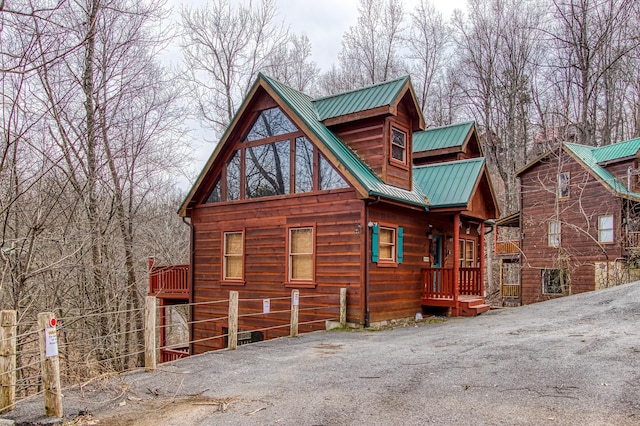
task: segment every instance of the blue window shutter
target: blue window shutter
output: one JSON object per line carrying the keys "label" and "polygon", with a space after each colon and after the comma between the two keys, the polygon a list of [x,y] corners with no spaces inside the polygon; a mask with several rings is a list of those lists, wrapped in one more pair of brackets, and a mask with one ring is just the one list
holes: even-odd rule
{"label": "blue window shutter", "polygon": [[379,256],[379,229],[377,224],[375,224],[372,228],[371,248],[372,254],[372,262],[378,262]]}
{"label": "blue window shutter", "polygon": [[398,263],[402,263],[403,261],[403,228],[399,226],[398,231],[398,243],[397,241],[398,246],[397,249]]}

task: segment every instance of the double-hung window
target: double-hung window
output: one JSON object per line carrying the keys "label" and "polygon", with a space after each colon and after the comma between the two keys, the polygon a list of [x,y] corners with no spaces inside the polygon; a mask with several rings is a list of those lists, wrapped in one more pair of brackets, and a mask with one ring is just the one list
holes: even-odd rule
{"label": "double-hung window", "polygon": [[548,236],[548,245],[551,247],[560,247],[561,237],[561,225],[559,221],[555,220],[551,220],[549,223]]}
{"label": "double-hung window", "polygon": [[391,159],[403,164],[407,164],[407,134],[404,132],[392,126],[391,131]]}
{"label": "double-hung window", "polygon": [[570,172],[563,172],[558,174],[558,195],[557,193],[559,199],[564,199],[569,198],[570,194]]}
{"label": "double-hung window", "polygon": [[613,215],[604,215],[598,217],[598,242],[603,243],[614,243],[614,228]]}
{"label": "double-hung window", "polygon": [[314,227],[301,227],[289,228],[288,273],[288,283],[298,283],[314,285],[314,274],[315,266],[314,262],[315,254],[315,244]]}
{"label": "double-hung window", "polygon": [[241,282],[244,277],[244,233],[241,231],[237,232],[224,232],[223,237],[223,281],[232,282]]}

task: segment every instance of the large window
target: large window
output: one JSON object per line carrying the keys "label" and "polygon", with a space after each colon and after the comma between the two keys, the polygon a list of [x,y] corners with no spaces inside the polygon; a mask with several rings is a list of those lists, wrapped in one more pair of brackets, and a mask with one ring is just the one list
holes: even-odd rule
{"label": "large window", "polygon": [[243,232],[225,232],[223,237],[224,241],[223,254],[223,280],[228,281],[241,281],[243,278],[243,266],[244,260],[243,253],[244,243]]}
{"label": "large window", "polygon": [[222,179],[215,180],[214,187],[204,202],[209,203],[302,193],[315,191],[348,188],[348,184],[336,169],[302,133],[294,125],[278,107],[260,112],[243,141],[231,155],[221,175]]}
{"label": "large window", "polygon": [[541,271],[542,279],[542,294],[564,294],[566,288],[568,284],[568,271],[565,269],[544,269]]}
{"label": "large window", "polygon": [[313,191],[314,161],[314,151],[313,146],[305,137],[296,138],[295,151],[295,193],[303,193]]}
{"label": "large window", "polygon": [[301,227],[299,228],[290,228],[289,231],[289,282],[300,281],[313,282],[314,266],[314,242],[313,227]]}
{"label": "large window", "polygon": [[241,163],[240,152],[236,151],[233,155],[230,160],[227,164],[226,172],[226,185],[227,183],[226,199],[227,201],[236,200],[240,199],[240,175]]}
{"label": "large window", "polygon": [[598,241],[601,243],[614,243],[614,226],[613,215],[598,216]]}
{"label": "large window", "polygon": [[246,155],[245,176],[245,198],[251,198],[288,194],[290,190],[290,142],[287,140],[250,147],[245,150]]}
{"label": "large window", "polygon": [[556,247],[556,248],[560,246],[561,238],[561,225],[559,221],[555,220],[551,220],[549,223],[548,236],[548,245],[551,247]]}
{"label": "large window", "polygon": [[348,186],[342,177],[324,157],[320,154],[319,164],[320,162],[319,179],[319,190],[329,190],[334,189],[345,188]]}
{"label": "large window", "polygon": [[558,174],[558,198],[562,199],[563,198],[569,198],[570,194],[570,172],[563,172]]}
{"label": "large window", "polygon": [[391,132],[391,158],[406,165],[407,158],[406,153],[406,133],[397,129],[392,127]]}
{"label": "large window", "polygon": [[464,240],[460,239],[459,242],[459,266],[461,267],[470,268],[475,267],[475,241],[471,240]]}

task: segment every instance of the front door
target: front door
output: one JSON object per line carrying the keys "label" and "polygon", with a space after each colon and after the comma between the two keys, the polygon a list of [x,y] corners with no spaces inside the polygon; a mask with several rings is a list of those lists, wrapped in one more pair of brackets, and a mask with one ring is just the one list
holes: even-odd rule
{"label": "front door", "polygon": [[[442,268],[442,235],[433,235],[431,242],[431,246],[430,250],[432,257],[432,268]],[[434,293],[439,293],[442,289],[442,275],[441,271],[434,271],[433,282],[433,289]]]}

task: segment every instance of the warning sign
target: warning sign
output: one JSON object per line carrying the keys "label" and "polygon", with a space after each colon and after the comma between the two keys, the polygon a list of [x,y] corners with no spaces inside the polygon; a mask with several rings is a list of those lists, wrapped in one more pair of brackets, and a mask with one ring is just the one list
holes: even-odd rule
{"label": "warning sign", "polygon": [[45,353],[46,357],[58,356],[58,352],[57,333],[55,327],[45,328]]}

